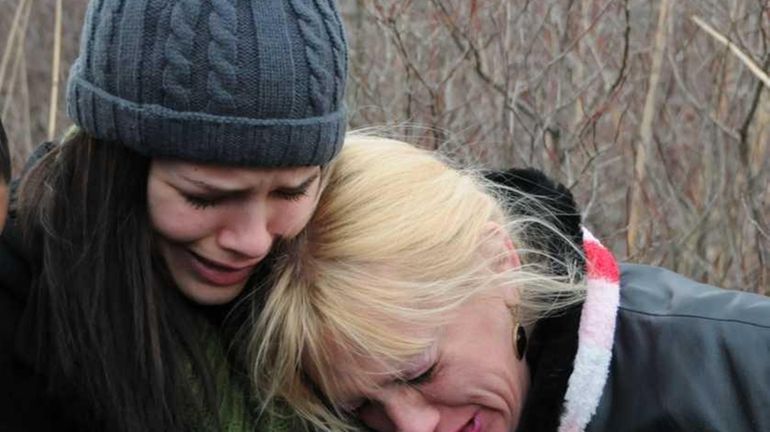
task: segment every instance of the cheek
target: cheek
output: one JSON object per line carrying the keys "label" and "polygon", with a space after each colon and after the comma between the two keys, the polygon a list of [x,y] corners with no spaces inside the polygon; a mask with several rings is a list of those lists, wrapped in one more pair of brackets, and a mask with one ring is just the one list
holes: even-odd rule
{"label": "cheek", "polygon": [[[452,367],[447,368],[444,374],[432,384],[425,388],[425,393],[431,396],[437,404],[442,406],[446,413],[447,417],[458,413],[469,414],[481,408],[485,422],[505,424],[507,429],[517,424],[526,394],[527,386],[513,362],[495,361],[476,357],[462,360]],[[498,430],[493,427],[488,430]]]}
{"label": "cheek", "polygon": [[273,212],[273,217],[271,223],[271,231],[282,236],[288,237],[292,237],[296,235],[305,227],[312,216],[317,204],[315,199],[306,198],[296,202],[285,201],[277,203]]}
{"label": "cheek", "polygon": [[513,350],[513,338],[509,313],[502,303],[491,308],[482,303],[478,308],[469,308],[455,323],[448,328],[441,345],[447,364],[446,370],[439,374],[440,379],[436,381],[435,391],[443,395],[447,405],[475,404],[502,415],[506,422],[516,422],[528,387],[528,377],[525,363],[518,361]]}

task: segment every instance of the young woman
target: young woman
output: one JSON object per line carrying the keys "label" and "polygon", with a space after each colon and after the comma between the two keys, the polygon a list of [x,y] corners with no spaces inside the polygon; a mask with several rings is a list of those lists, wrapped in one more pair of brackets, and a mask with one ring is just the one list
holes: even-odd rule
{"label": "young woman", "polygon": [[345,130],[344,92],[347,49],[340,18],[332,0],[248,1],[153,0],[147,1],[97,0],[89,4],[78,57],[69,75],[67,109],[76,126],[59,144],[47,147],[22,179],[11,223],[0,246],[0,430],[87,430],[134,431],[286,429],[282,419],[259,419],[229,329],[238,325],[238,316],[231,309],[261,281],[260,270],[275,243],[298,234],[314,211],[323,182],[324,167],[337,155]]}
{"label": "young woman", "polygon": [[435,155],[398,142],[359,138],[348,141],[331,169],[329,183],[305,231],[277,254],[273,289],[259,306],[251,352],[254,382],[265,398],[282,398],[320,430],[427,431],[476,432],[543,431],[770,431],[770,298],[701,285],[660,268],[625,264],[618,266],[610,252],[580,226],[579,214],[568,191],[533,171],[514,171],[489,175],[497,184],[447,166]]}

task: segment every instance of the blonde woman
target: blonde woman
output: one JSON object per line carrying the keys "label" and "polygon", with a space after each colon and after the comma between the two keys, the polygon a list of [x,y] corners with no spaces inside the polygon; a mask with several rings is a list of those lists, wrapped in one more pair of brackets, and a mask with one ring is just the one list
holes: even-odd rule
{"label": "blonde woman", "polygon": [[288,245],[277,258],[273,291],[261,302],[251,345],[253,378],[264,401],[281,398],[319,430],[432,431],[672,431],[677,430],[749,431],[770,430],[770,299],[701,285],[660,268],[617,264],[611,253],[586,231],[582,231],[569,191],[528,170],[496,175],[497,187],[471,173],[453,169],[433,154],[399,142],[373,138],[350,138],[331,169],[330,181],[304,234]]}

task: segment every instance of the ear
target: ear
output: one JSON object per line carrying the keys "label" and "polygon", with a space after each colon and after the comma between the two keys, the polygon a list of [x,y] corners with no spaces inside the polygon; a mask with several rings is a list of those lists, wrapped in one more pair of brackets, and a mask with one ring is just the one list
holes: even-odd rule
{"label": "ear", "polygon": [[484,249],[490,252],[490,256],[499,256],[499,260],[495,261],[493,270],[497,272],[501,272],[513,269],[520,268],[521,264],[519,256],[514,246],[511,238],[508,232],[501,226],[498,223],[490,221],[485,225],[485,237],[489,243]]}
{"label": "ear", "polygon": [[[492,270],[498,273],[517,269],[521,267],[521,261],[508,231],[497,223],[493,222],[488,222],[485,227],[485,236],[487,243],[484,247],[484,253],[489,253],[488,257],[496,257],[493,264]],[[502,286],[503,291],[502,294],[505,302],[507,306],[519,304],[520,296],[518,289],[510,283],[507,283]]]}

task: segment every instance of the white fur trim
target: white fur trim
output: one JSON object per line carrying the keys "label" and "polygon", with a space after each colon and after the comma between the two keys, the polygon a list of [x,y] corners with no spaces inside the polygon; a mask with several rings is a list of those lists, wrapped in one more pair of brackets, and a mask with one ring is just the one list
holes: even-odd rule
{"label": "white fur trim", "polygon": [[609,372],[609,367],[611,360],[611,352],[601,348],[582,345],[579,349],[575,361],[573,373],[570,377],[567,391],[565,395],[565,405],[567,409],[561,420],[559,432],[572,432],[583,431],[593,415],[603,392],[604,385]]}
{"label": "white fur trim", "polygon": [[584,241],[590,241],[595,242],[601,244],[601,243],[588,229],[581,225],[581,229],[583,234]]}
{"label": "white fur trim", "polygon": [[[564,403],[564,410],[560,423],[559,432],[583,432],[598,408],[609,373],[620,292],[620,283],[602,278],[593,277],[589,275],[587,281],[587,296],[582,308],[578,336],[578,349],[575,357],[573,371],[569,378]],[[613,265],[617,265],[611,255],[591,233],[583,227],[584,242],[598,244],[609,257]]]}

